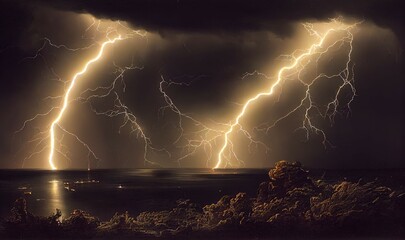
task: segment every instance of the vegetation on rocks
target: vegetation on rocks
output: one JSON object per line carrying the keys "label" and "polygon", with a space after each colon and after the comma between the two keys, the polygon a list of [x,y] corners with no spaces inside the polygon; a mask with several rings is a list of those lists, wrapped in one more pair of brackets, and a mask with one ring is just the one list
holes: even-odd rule
{"label": "vegetation on rocks", "polygon": [[69,217],[61,221],[61,212],[57,209],[55,214],[49,217],[41,217],[33,216],[27,209],[27,205],[25,199],[17,199],[11,212],[11,216],[3,222],[3,235],[12,238],[28,237],[77,238],[108,238],[112,236],[129,237],[135,236],[139,239],[155,239],[198,237],[202,238],[216,235],[216,239],[221,237],[242,236],[257,237],[294,235],[299,236],[324,236],[330,234],[336,236],[357,236],[376,236],[376,234],[395,236],[405,236],[405,194],[400,190],[395,190],[374,182],[354,182],[344,181],[333,183],[311,179],[308,172],[297,162],[292,163],[280,160],[269,172],[269,181],[261,183],[255,197],[250,197],[245,193],[238,193],[234,196],[224,196],[215,203],[200,207],[194,204],[189,200],[178,200],[175,208],[166,211],[144,212],[135,217],[130,216],[128,212],[121,214],[116,213],[109,221],[104,222],[86,212],[79,210],[74,210]]}

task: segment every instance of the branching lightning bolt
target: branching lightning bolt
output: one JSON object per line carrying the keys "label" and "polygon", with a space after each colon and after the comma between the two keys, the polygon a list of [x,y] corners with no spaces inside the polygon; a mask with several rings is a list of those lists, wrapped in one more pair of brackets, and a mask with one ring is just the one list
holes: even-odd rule
{"label": "branching lightning bolt", "polygon": [[[183,137],[187,143],[186,145],[181,147],[187,149],[186,153],[177,159],[178,164],[181,165],[181,161],[196,153],[202,147],[208,157],[207,164],[208,167],[208,162],[212,155],[212,145],[217,139],[223,135],[223,130],[214,128],[207,125],[193,117],[189,114],[183,113],[174,103],[172,99],[165,90],[165,86],[178,85],[176,86],[183,85],[189,86],[189,83],[179,83],[167,80],[161,75],[161,81],[159,85],[159,89],[162,95],[166,105],[160,108],[160,111],[163,115],[165,111],[168,108],[178,116],[178,127],[180,131],[178,136],[172,144],[177,144]],[[190,121],[198,130],[193,132],[189,132],[185,133],[185,130],[183,126],[183,119]]]}
{"label": "branching lightning bolt", "polygon": [[[203,122],[194,117],[190,114],[182,112],[179,107],[175,104],[173,100],[166,91],[164,87],[177,86],[189,86],[191,83],[180,83],[167,80],[161,75],[161,83],[160,81],[159,89],[162,95],[166,105],[160,108],[160,112],[163,113],[168,108],[178,116],[178,122],[179,134],[173,144],[177,144],[181,139],[185,141],[185,144],[180,146],[184,153],[177,159],[178,164],[181,165],[181,161],[192,156],[200,150],[204,151],[207,158],[206,164],[208,168],[213,155],[213,149],[219,139],[226,133],[226,129],[231,125],[229,124],[216,122],[212,120],[208,123]],[[254,146],[261,146],[268,150],[268,147],[263,143],[254,139],[248,131],[242,128],[241,131],[250,142],[249,146],[249,150]],[[192,131],[186,131],[183,125],[185,121],[190,122],[196,129]],[[239,163],[244,164],[241,160]]]}
{"label": "branching lightning bolt", "polygon": [[[291,62],[287,65],[279,69],[275,78],[270,78],[261,72],[247,73],[244,77],[255,75],[263,76],[268,80],[272,82],[269,87],[257,93],[250,98],[243,104],[241,104],[241,109],[234,119],[228,123],[219,123],[212,121],[215,126],[209,126],[200,121],[181,111],[179,107],[175,105],[173,101],[162,86],[181,85],[183,84],[170,82],[162,78],[160,85],[160,91],[166,103],[164,109],[168,108],[178,115],[178,125],[181,133],[175,143],[181,138],[185,139],[187,143],[183,147],[186,153],[178,159],[183,159],[189,157],[197,152],[200,148],[204,149],[209,161],[212,156],[212,151],[219,140],[224,140],[219,147],[216,163],[214,169],[222,167],[233,166],[243,166],[244,163],[236,153],[232,137],[233,133],[240,132],[250,142],[249,147],[249,152],[253,146],[262,146],[267,152],[269,148],[266,144],[256,139],[243,125],[241,121],[247,115],[250,108],[260,99],[264,97],[273,95],[277,88],[281,88],[285,81],[291,79],[296,79],[305,87],[305,94],[298,105],[286,114],[282,116],[272,123],[265,123],[254,129],[267,133],[280,122],[301,109],[305,110],[301,126],[297,128],[304,130],[306,139],[308,139],[311,132],[320,135],[325,146],[330,143],[327,139],[326,134],[322,129],[314,124],[312,120],[314,112],[315,112],[324,118],[328,118],[332,124],[339,108],[340,103],[338,99],[344,88],[349,87],[352,95],[346,105],[349,113],[350,111],[350,105],[356,94],[356,90],[353,85],[354,77],[354,71],[351,56],[353,48],[353,35],[352,31],[360,22],[349,25],[342,23],[340,19],[332,19],[331,24],[335,27],[330,27],[323,33],[316,31],[311,23],[302,24],[310,35],[315,37],[317,42],[312,44],[307,50],[296,50],[290,55],[284,55],[280,57],[286,58]],[[317,63],[320,58],[329,52],[334,48],[340,49],[346,43],[349,47],[345,67],[335,74],[329,75],[322,73],[318,75],[309,81],[305,80],[302,76],[304,71],[311,62]],[[336,78],[341,79],[341,83],[338,87],[332,101],[327,104],[326,110],[322,112],[313,99],[310,92],[312,85],[321,79],[331,79]],[[190,121],[198,129],[194,131],[186,132],[183,127],[184,121]],[[333,37],[337,37],[334,41],[330,41]],[[343,36],[334,36],[339,34]],[[232,162],[236,161],[237,165]]]}
{"label": "branching lightning bolt", "polygon": [[[323,77],[330,78],[335,77],[339,77],[342,79],[342,83],[338,88],[334,100],[328,104],[325,114],[326,116],[332,109],[332,113],[328,116],[333,117],[337,112],[337,107],[339,104],[338,97],[342,89],[346,86],[350,86],[353,94],[348,104],[349,109],[355,95],[355,89],[350,78],[350,67],[352,48],[353,35],[350,30],[354,28],[359,23],[356,23],[352,25],[339,24],[341,25],[336,28],[330,28],[323,34],[317,33],[311,24],[304,24],[305,27],[311,35],[315,35],[318,39],[317,43],[313,44],[304,52],[297,56],[293,53],[291,56],[293,60],[291,64],[281,68],[278,72],[276,81],[266,90],[258,93],[254,96],[246,101],[241,110],[225,134],[223,144],[218,154],[218,160],[214,168],[214,169],[222,167],[224,161],[230,162],[230,156],[235,156],[230,136],[236,128],[241,128],[241,120],[247,113],[249,107],[262,97],[272,95],[277,87],[282,84],[284,75],[288,70],[298,69],[298,79],[306,88],[306,92],[305,96],[301,101],[300,105],[295,108],[284,116],[279,119],[273,124],[267,128],[267,131],[280,121],[289,116],[294,112],[303,107],[306,100],[309,101],[309,106],[305,108],[305,114],[301,129],[306,130],[306,136],[308,139],[310,130],[318,134],[322,135],[324,145],[327,140],[324,131],[316,126],[312,123],[309,111],[315,107],[310,94],[310,88],[314,82]],[[350,48],[348,55],[348,59],[346,64],[346,68],[337,74],[332,76],[321,74],[316,77],[309,83],[304,82],[300,77],[301,72],[305,69],[306,63],[303,63],[303,60],[314,55],[318,54],[317,60],[331,48],[339,43],[343,44],[345,42],[349,42]],[[328,46],[323,46],[327,38],[333,33],[341,31],[347,34],[342,38],[340,38]],[[335,19],[333,22],[339,21]],[[228,154],[225,153],[228,149]]]}
{"label": "branching lightning bolt", "polygon": [[63,103],[61,108],[56,118],[52,122],[50,128],[50,149],[48,162],[52,170],[56,170],[57,169],[54,162],[55,144],[55,128],[58,124],[62,118],[68,106],[70,99],[70,94],[76,83],[76,82],[81,75],[85,74],[87,70],[91,65],[99,60],[102,56],[106,47],[107,46],[112,44],[123,39],[119,34],[119,36],[109,40],[103,42],[97,55],[86,63],[82,70],[76,73],[72,79],[63,99]]}
{"label": "branching lightning bolt", "polygon": [[[117,81],[121,79],[122,92],[125,92],[126,86],[124,80],[124,75],[127,70],[142,69],[142,67],[135,67],[132,62],[131,66],[121,67],[115,64],[117,76],[109,86],[102,87],[98,87],[94,89],[86,89],[80,93],[79,97],[72,99],[71,94],[80,79],[92,65],[96,64],[103,56],[106,49],[109,45],[113,45],[118,42],[138,36],[145,37],[146,33],[141,31],[133,30],[127,27],[121,22],[118,21],[111,25],[103,29],[101,20],[96,21],[93,17],[93,22],[86,30],[86,32],[96,26],[96,33],[102,33],[107,39],[101,43],[96,55],[85,63],[80,71],[76,73],[70,81],[62,81],[60,77],[50,68],[51,72],[55,75],[57,80],[63,83],[67,87],[63,96],[48,97],[44,100],[55,100],[62,99],[61,106],[53,107],[44,113],[40,113],[25,121],[22,126],[16,133],[20,132],[26,128],[27,124],[39,118],[48,116],[56,110],[58,110],[58,114],[52,121],[48,130],[37,133],[28,143],[36,143],[34,147],[34,152],[24,158],[22,167],[26,161],[36,155],[40,154],[49,148],[48,162],[51,169],[56,171],[55,154],[57,153],[70,162],[68,147],[62,143],[63,137],[67,135],[72,137],[85,148],[90,156],[97,160],[99,159],[87,143],[82,140],[75,134],[69,131],[59,124],[62,119],[71,102],[78,101],[88,103],[92,106],[90,100],[96,98],[100,99],[105,98],[113,94],[116,99],[113,110],[101,112],[91,106],[91,110],[96,114],[111,117],[123,116],[123,123],[120,128],[119,131],[126,125],[131,124],[131,132],[138,132],[137,137],[143,139],[145,153],[144,151],[145,162],[155,164],[147,159],[147,154],[149,149],[158,150],[151,146],[151,142],[140,125],[139,125],[135,116],[125,104],[123,104],[119,98],[119,94],[115,89],[117,85]],[[45,61],[41,53],[44,49],[46,45],[56,48],[74,52],[91,48],[94,44],[81,48],[71,48],[64,45],[55,44],[48,38],[44,38],[44,42],[34,55],[25,59],[35,59],[40,56]],[[63,131],[63,135],[57,140],[55,130]],[[124,33],[119,33],[118,28],[124,29]],[[88,162],[88,168],[90,171],[90,162]],[[45,144],[49,138],[49,145]],[[58,146],[56,148],[56,141]]]}
{"label": "branching lightning bolt", "polygon": [[[303,111],[303,119],[301,125],[296,129],[304,131],[306,139],[309,139],[311,133],[319,135],[324,145],[330,144],[324,131],[314,121],[315,116],[320,116],[328,120],[333,124],[342,104],[339,100],[344,89],[348,88],[351,94],[344,106],[350,114],[350,106],[357,92],[354,86],[354,65],[351,58],[353,47],[353,35],[352,31],[359,23],[348,25],[343,23],[338,19],[334,19],[330,22],[334,25],[322,33],[316,30],[312,24],[307,23],[303,25],[310,35],[317,39],[308,49],[295,51],[290,55],[282,55],[281,57],[288,59],[289,63],[278,70],[275,78],[269,78],[264,74],[257,71],[245,75],[245,77],[252,75],[264,76],[271,83],[268,87],[254,95],[241,105],[241,109],[232,121],[221,123],[211,120],[207,122],[199,120],[191,114],[184,113],[168,94],[166,88],[173,86],[188,86],[190,83],[179,83],[167,80],[162,75],[159,89],[165,104],[159,111],[163,114],[167,108],[177,115],[179,134],[172,144],[182,149],[181,156],[177,158],[178,163],[202,150],[207,155],[207,167],[211,166],[210,161],[215,155],[217,160],[213,169],[230,166],[243,166],[244,163],[235,150],[233,135],[239,133],[250,142],[248,146],[250,151],[253,147],[262,146],[266,151],[270,148],[250,133],[242,121],[248,114],[251,107],[264,97],[275,95],[276,90],[280,92],[284,82],[288,80],[295,80],[303,86],[305,93],[296,106],[275,121],[262,124],[254,128],[259,132],[269,133],[278,123],[299,111]],[[64,95],[45,98],[49,100],[62,100],[61,106],[54,106],[49,110],[25,121],[19,131],[23,130],[28,123],[58,111],[58,115],[53,119],[47,131],[39,131],[28,143],[36,143],[34,147],[34,153],[26,157],[24,161],[49,149],[49,165],[51,169],[56,169],[55,160],[55,152],[70,161],[66,147],[62,142],[64,136],[70,136],[74,138],[86,148],[89,154],[98,159],[96,155],[87,144],[77,136],[61,126],[60,122],[71,102],[76,101],[89,103],[93,112],[97,115],[111,117],[121,117],[123,121],[119,131],[128,125],[131,132],[136,132],[138,137],[144,140],[144,158],[146,163],[155,163],[147,159],[148,150],[164,151],[171,155],[164,149],[157,149],[153,147],[150,139],[137,121],[136,117],[123,102],[115,86],[122,84],[122,92],[125,92],[124,74],[128,70],[141,68],[132,66],[120,67],[115,64],[117,76],[109,86],[104,86],[83,90],[77,99],[70,97],[71,93],[80,77],[86,73],[88,68],[102,58],[105,48],[118,42],[132,37],[136,34],[144,36],[142,32],[131,30],[120,22],[116,22],[116,26],[103,29],[101,21],[93,19],[92,23],[85,31],[95,27],[97,32],[103,32],[108,40],[102,42],[97,54],[84,65],[81,71],[77,72],[71,81],[65,82],[52,71],[58,81],[63,82],[66,88]],[[345,66],[334,74],[321,73],[307,81],[304,76],[311,63],[317,64],[321,57],[335,50],[339,50],[344,46],[348,46],[347,59]],[[340,79],[340,82],[331,101],[324,106],[319,106],[310,93],[315,83],[322,79]],[[113,96],[114,104],[112,109],[99,111],[92,106],[91,99],[100,99]],[[44,43],[32,58],[42,57],[41,52],[47,45],[60,49],[71,51],[81,50],[52,43],[48,38],[44,38]],[[117,26],[131,32],[123,36],[117,33]],[[55,129],[60,130],[63,134],[58,140],[55,135]],[[50,142],[49,146],[45,145],[47,138]],[[91,48],[93,44],[82,49]],[[191,124],[192,130],[187,129]],[[217,155],[212,153],[217,150]]]}

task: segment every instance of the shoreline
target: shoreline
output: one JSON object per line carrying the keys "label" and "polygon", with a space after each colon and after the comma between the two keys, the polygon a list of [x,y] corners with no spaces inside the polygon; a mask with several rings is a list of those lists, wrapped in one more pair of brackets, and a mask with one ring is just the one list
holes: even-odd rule
{"label": "shoreline", "polygon": [[373,181],[360,180],[356,182],[346,180],[330,183],[321,179],[313,179],[300,163],[280,161],[269,172],[269,180],[260,184],[255,197],[250,197],[245,193],[241,192],[231,196],[225,195],[216,202],[203,206],[199,206],[186,199],[178,200],[174,208],[162,211],[147,211],[132,217],[128,212],[114,215],[110,220],[104,221],[82,210],[75,210],[61,221],[62,212],[58,211],[49,217],[35,216],[30,213],[26,200],[22,198],[16,200],[10,216],[1,222],[0,237],[9,239],[24,238],[77,238],[106,239],[110,238],[165,239],[235,239],[250,239],[287,238],[302,239],[325,238],[357,238],[382,237],[399,238],[405,236],[405,196],[404,189],[394,189]]}

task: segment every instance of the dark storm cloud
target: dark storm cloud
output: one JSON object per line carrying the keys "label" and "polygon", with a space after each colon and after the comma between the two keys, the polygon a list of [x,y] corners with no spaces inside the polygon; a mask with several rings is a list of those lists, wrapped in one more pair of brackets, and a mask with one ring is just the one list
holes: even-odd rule
{"label": "dark storm cloud", "polygon": [[218,31],[230,31],[269,30],[282,35],[291,33],[292,22],[308,19],[326,19],[341,14],[352,17],[370,20],[384,27],[390,27],[399,34],[403,30],[400,23],[403,16],[402,0],[389,0],[385,1],[377,0],[334,0],[330,1],[316,0],[277,0],[273,1],[263,0],[248,1],[244,0],[138,0],[131,1],[127,0],[90,0],[86,1],[76,0],[65,0],[49,1],[37,0],[36,2],[46,4],[64,10],[90,13],[98,17],[125,20],[136,26],[155,31],[173,30],[178,31],[203,31],[207,32]]}

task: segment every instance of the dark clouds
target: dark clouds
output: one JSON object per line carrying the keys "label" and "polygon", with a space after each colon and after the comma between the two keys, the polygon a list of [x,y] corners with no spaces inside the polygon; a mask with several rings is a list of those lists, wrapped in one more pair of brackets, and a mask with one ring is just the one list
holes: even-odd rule
{"label": "dark clouds", "polygon": [[[310,166],[335,166],[360,167],[403,166],[404,123],[404,85],[402,68],[403,62],[403,13],[400,1],[320,1],[239,1],[171,1],[127,0],[49,1],[37,0],[28,2],[0,0],[1,28],[8,34],[0,36],[0,76],[3,87],[1,91],[2,109],[7,108],[10,114],[4,114],[1,120],[2,140],[1,155],[8,159],[5,165],[16,167],[9,158],[21,147],[19,143],[10,143],[12,133],[26,117],[32,116],[43,103],[38,100],[45,96],[38,86],[49,85],[49,72],[42,61],[20,62],[22,58],[33,54],[40,45],[42,37],[47,36],[57,42],[75,46],[86,45],[80,35],[86,27],[70,11],[77,13],[89,13],[97,17],[128,21],[131,25],[157,33],[137,56],[145,69],[128,74],[126,102],[139,117],[140,122],[148,129],[155,142],[164,144],[167,137],[156,117],[158,108],[163,104],[157,88],[161,74],[170,79],[189,81],[195,76],[204,76],[189,87],[170,88],[170,93],[179,105],[187,112],[192,112],[201,117],[208,113],[213,118],[235,112],[238,107],[230,101],[241,101],[244,97],[237,98],[237,94],[248,94],[247,88],[251,90],[264,83],[262,79],[240,79],[244,73],[258,69],[274,74],[271,70],[277,56],[290,53],[302,20],[324,20],[341,14],[347,19],[353,18],[366,20],[364,30],[356,36],[355,55],[358,96],[353,105],[353,115],[348,119],[340,119],[331,131],[331,139],[338,149],[325,152],[317,139],[306,144],[296,140],[298,136],[280,131],[283,137],[270,140],[273,149],[270,157],[271,161],[253,160],[252,166],[267,166],[280,159],[299,160]],[[137,142],[128,143],[125,138],[96,148],[104,155],[108,167],[123,166],[119,160],[110,160],[125,155],[126,159],[141,157],[142,153],[131,158],[134,152],[124,153],[123,147]],[[60,52],[46,55],[56,69],[63,76],[63,64],[78,59],[65,56]],[[92,128],[98,139],[116,139],[110,134],[103,136],[102,129],[111,128],[109,121],[98,119]],[[385,29],[383,34],[375,34],[372,22]],[[100,80],[112,77],[106,73]],[[135,166],[143,166],[141,161]],[[219,119],[228,122],[227,118]],[[10,103],[15,107],[8,107]]]}
{"label": "dark clouds", "polygon": [[347,0],[339,1],[305,0],[301,1],[293,0],[278,0],[274,1],[258,0],[253,1],[235,0],[190,0],[186,1],[180,0],[137,0],[133,1],[125,0],[109,0],[101,1],[93,0],[85,1],[75,0],[41,1],[36,2],[44,2],[60,9],[81,12],[87,12],[96,16],[112,19],[119,19],[128,21],[136,26],[149,30],[160,31],[169,30],[194,32],[199,31],[211,32],[216,31],[222,32],[224,31],[269,30],[283,35],[291,32],[291,22],[300,21],[308,19],[326,19],[341,14],[357,18],[362,18],[373,21],[382,26],[388,26],[397,31],[402,31],[400,23],[403,17],[402,2],[397,0],[380,1],[376,0],[361,0],[353,1]]}

